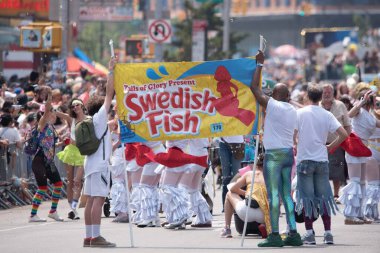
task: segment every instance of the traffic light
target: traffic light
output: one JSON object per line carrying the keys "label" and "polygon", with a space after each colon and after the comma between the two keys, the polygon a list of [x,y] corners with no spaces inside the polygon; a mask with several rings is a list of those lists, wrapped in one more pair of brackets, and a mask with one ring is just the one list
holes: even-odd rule
{"label": "traffic light", "polygon": [[20,46],[26,49],[36,52],[59,52],[61,48],[62,44],[62,27],[59,23],[49,22],[34,22],[25,26],[21,26],[20,31]]}
{"label": "traffic light", "polygon": [[143,56],[144,50],[143,40],[141,39],[127,39],[126,42],[126,55],[138,58],[140,58]]}

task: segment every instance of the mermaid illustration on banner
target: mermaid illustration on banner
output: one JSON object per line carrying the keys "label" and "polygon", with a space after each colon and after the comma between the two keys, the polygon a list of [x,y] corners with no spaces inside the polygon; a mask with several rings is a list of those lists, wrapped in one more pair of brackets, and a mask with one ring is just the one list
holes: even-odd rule
{"label": "mermaid illustration on banner", "polygon": [[[219,66],[215,72],[214,79],[218,81],[217,86],[217,90],[221,95],[221,97],[217,99],[213,102],[214,107],[216,108],[217,112],[224,116],[233,117],[237,118],[239,120],[248,127],[254,120],[255,116],[254,112],[244,109],[239,108],[238,91],[239,89],[237,85],[231,82],[231,76],[228,70],[223,66]],[[235,89],[235,94],[232,92],[231,88]]]}

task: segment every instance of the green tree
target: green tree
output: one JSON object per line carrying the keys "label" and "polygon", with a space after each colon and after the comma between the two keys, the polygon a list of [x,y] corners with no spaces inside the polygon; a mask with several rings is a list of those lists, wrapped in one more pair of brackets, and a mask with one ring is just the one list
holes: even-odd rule
{"label": "green tree", "polygon": [[184,4],[185,10],[185,20],[178,20],[173,22],[175,34],[174,39],[168,50],[164,51],[164,60],[169,61],[191,61],[192,39],[192,21],[198,19],[203,20],[207,20],[208,26],[208,31],[215,31],[215,36],[207,39],[207,60],[217,60],[229,58],[237,52],[238,52],[237,44],[248,35],[243,34],[230,33],[230,50],[227,54],[222,51],[223,33],[223,20],[217,15],[218,9],[218,2],[210,1],[204,1],[197,9],[190,0],[186,0]]}
{"label": "green tree", "polygon": [[114,46],[116,50],[118,47],[120,36],[130,36],[134,34],[138,34],[143,30],[143,22],[139,21],[127,22],[103,22],[98,21],[94,22],[90,22],[84,23],[79,35],[78,40],[78,47],[84,51],[92,60],[99,62],[103,64],[107,64],[108,60],[104,57],[109,50],[109,45],[108,43],[111,38],[114,42]]}

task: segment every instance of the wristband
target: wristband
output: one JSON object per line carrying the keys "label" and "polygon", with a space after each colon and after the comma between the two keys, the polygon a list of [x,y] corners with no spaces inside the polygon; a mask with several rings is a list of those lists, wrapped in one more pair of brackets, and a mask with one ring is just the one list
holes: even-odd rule
{"label": "wristband", "polygon": [[262,66],[264,66],[263,63],[257,63],[256,66],[264,67]]}

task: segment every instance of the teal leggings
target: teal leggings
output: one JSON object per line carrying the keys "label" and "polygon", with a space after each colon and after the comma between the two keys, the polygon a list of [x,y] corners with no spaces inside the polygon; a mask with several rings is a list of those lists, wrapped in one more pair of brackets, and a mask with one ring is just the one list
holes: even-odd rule
{"label": "teal leggings", "polygon": [[294,203],[291,196],[291,171],[294,159],[293,154],[293,148],[289,149],[274,149],[265,151],[264,166],[264,177],[266,185],[269,203],[272,232],[279,233],[279,225],[280,205],[279,196],[280,194],[283,201],[286,212],[286,219],[291,231],[296,231],[296,225],[294,211]]}

